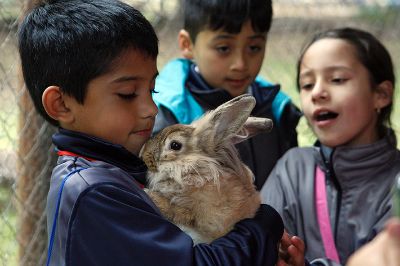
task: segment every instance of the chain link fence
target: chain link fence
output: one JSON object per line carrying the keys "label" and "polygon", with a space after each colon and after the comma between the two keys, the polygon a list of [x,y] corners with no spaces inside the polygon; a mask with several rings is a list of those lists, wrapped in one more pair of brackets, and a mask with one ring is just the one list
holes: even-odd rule
{"label": "chain link fence", "polygon": [[[46,219],[44,213],[44,209],[50,174],[56,158],[50,140],[55,128],[44,122],[33,109],[30,99],[24,90],[16,44],[17,28],[25,9],[33,4],[34,0],[0,0],[0,179],[0,265],[44,265],[47,253]],[[281,83],[283,89],[298,104],[298,96],[295,87],[295,63],[300,50],[305,40],[315,32],[334,27],[349,26],[358,27],[372,32],[388,47],[397,68],[397,76],[400,80],[400,0],[275,0],[274,5],[274,22],[268,40],[266,59],[262,69],[261,74],[272,81]],[[159,68],[163,66],[168,59],[179,56],[176,37],[181,25],[181,9],[180,0],[125,0],[143,12],[146,17],[152,22],[160,38],[160,47]],[[299,127],[299,140],[301,145],[310,145],[314,138],[302,121]],[[392,121],[398,133],[400,125],[399,94],[397,87],[395,109]]]}

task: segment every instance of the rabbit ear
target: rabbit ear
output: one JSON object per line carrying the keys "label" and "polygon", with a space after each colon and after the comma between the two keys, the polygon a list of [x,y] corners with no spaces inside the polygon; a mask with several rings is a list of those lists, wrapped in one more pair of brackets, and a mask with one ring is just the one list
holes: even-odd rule
{"label": "rabbit ear", "polygon": [[232,139],[232,142],[235,144],[239,143],[261,133],[265,133],[270,132],[273,127],[273,123],[271,119],[259,117],[249,117],[246,121],[241,129],[235,135]]}
{"label": "rabbit ear", "polygon": [[204,131],[208,138],[213,138],[215,143],[218,143],[231,138],[240,130],[248,118],[251,112],[254,107],[256,102],[254,97],[249,95],[241,95],[221,105],[216,109],[207,114],[202,118],[195,123],[196,131],[199,133]]}

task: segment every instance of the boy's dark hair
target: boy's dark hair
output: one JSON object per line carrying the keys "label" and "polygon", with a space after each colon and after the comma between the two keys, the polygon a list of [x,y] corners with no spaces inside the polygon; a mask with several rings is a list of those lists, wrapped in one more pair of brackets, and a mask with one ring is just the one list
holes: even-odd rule
{"label": "boy's dark hair", "polygon": [[42,94],[47,87],[53,85],[58,86],[67,94],[73,97],[80,103],[84,103],[88,83],[95,78],[109,71],[113,61],[123,52],[129,48],[135,49],[155,59],[158,54],[158,39],[152,26],[139,11],[128,5],[116,0],[50,0],[37,6],[30,11],[21,23],[19,30],[19,50],[25,82],[37,110],[45,119],[54,125],[58,125],[57,121],[48,116],[42,104]]}
{"label": "boy's dark hair", "polygon": [[262,33],[268,33],[271,26],[273,13],[271,0],[185,0],[184,7],[184,28],[190,35],[194,43],[197,35],[200,31],[207,29],[213,30],[213,31],[221,29],[231,34],[239,33],[244,23],[250,20],[254,31]]}
{"label": "boy's dark hair", "polygon": [[[332,29],[318,33],[305,45],[297,62],[297,86],[300,90],[299,79],[299,73],[301,64],[304,54],[309,47],[318,40],[330,38],[343,40],[351,44],[355,49],[357,53],[356,56],[364,67],[368,70],[372,86],[375,86],[385,81],[390,81],[393,85],[393,90],[395,85],[395,78],[393,62],[388,51],[380,41],[370,33],[359,29],[351,28],[339,28],[337,29]],[[391,127],[390,118],[393,104],[392,103],[382,109],[378,117],[378,127],[380,135],[384,135],[386,131],[386,127]]]}

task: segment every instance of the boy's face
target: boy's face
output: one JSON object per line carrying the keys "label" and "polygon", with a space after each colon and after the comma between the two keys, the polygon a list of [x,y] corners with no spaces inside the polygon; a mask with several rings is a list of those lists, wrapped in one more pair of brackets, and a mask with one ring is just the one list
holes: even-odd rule
{"label": "boy's face", "polygon": [[197,65],[202,76],[208,84],[215,88],[221,88],[226,90],[234,97],[247,92],[248,86],[252,83],[259,72],[263,62],[266,44],[266,35],[261,33],[255,33],[249,20],[242,27],[240,33],[236,34],[232,34],[219,30],[215,31],[207,30],[202,31],[196,36],[196,41],[193,45],[193,58]]}
{"label": "boy's face", "polygon": [[155,59],[145,56],[139,51],[133,49],[129,49],[116,59],[112,65],[110,71],[94,79],[88,84],[87,93],[83,104],[79,104],[71,96],[66,103],[73,113],[74,120],[67,125],[61,125],[67,128],[101,138],[115,144],[121,145],[131,152],[137,155],[145,141],[150,137],[154,123],[154,119],[157,112],[157,108],[152,99],[152,93],[155,82],[155,78],[158,72]]}

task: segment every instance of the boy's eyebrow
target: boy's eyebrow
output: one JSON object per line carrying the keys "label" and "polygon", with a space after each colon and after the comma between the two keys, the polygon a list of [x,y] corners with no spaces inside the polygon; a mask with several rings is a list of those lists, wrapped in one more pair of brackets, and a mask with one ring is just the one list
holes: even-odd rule
{"label": "boy's eyebrow", "polygon": [[[111,81],[113,82],[110,83],[118,83],[122,82],[131,81],[140,80],[144,78],[140,76],[123,76],[118,78],[117,78]],[[155,80],[156,78],[159,74],[158,70],[154,75],[153,74],[152,80]]]}
{"label": "boy's eyebrow", "polygon": [[257,35],[253,35],[247,38],[250,39],[257,39],[262,38],[260,39],[266,40],[266,36],[263,34],[255,34]]}
{"label": "boy's eyebrow", "polygon": [[[217,35],[214,39],[213,37],[213,41],[215,41],[223,39],[229,39],[234,38],[235,34],[231,34],[225,33],[227,34],[223,34]],[[266,40],[266,36],[263,34],[257,34],[253,35],[247,38],[250,39],[261,39]]]}
{"label": "boy's eyebrow", "polygon": [[233,38],[233,35],[225,34],[220,34],[222,35],[218,35],[212,39],[214,40],[212,41],[215,41],[223,39],[229,39]]}

